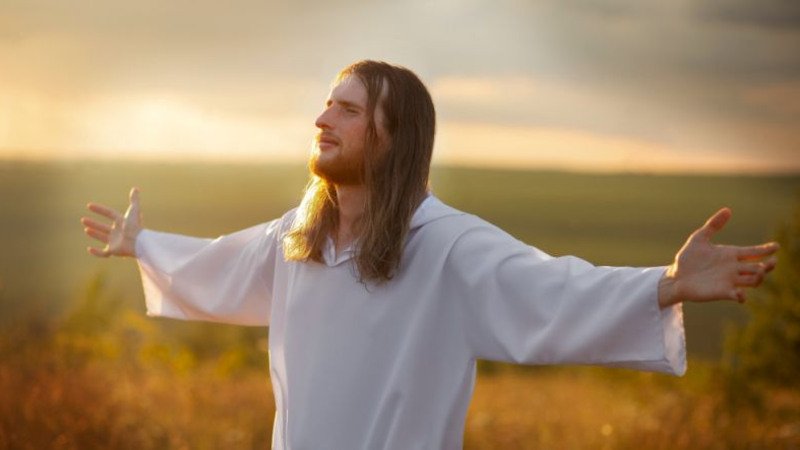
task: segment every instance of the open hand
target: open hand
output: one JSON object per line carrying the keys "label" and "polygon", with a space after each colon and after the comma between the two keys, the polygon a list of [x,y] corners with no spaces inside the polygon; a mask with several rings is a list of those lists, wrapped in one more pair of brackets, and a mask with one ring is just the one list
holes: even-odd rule
{"label": "open hand", "polygon": [[112,221],[110,225],[99,222],[87,217],[82,217],[81,222],[84,226],[84,232],[89,236],[105,244],[104,248],[87,247],[87,251],[92,255],[100,257],[117,256],[128,256],[135,257],[135,241],[142,228],[141,213],[139,203],[139,189],[135,187],[130,190],[130,203],[124,215],[119,214],[116,210],[100,204],[90,203],[86,206],[89,210],[105,217]]}
{"label": "open hand", "polygon": [[745,298],[744,288],[760,286],[765,274],[774,269],[777,259],[773,255],[779,248],[778,243],[772,242],[760,245],[743,247],[739,246],[716,245],[711,242],[713,235],[721,230],[730,218],[732,213],[727,207],[716,212],[701,228],[692,233],[684,245],[677,254],[674,262],[668,269],[659,286],[659,304],[664,307],[683,301],[704,302],[718,300],[731,300],[744,302]]}

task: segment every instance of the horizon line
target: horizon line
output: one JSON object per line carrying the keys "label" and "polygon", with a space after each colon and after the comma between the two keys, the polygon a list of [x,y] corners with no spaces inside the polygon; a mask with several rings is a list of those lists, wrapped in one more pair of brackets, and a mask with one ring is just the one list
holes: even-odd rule
{"label": "horizon line", "polygon": [[[676,176],[741,176],[756,177],[760,176],[789,177],[800,176],[800,168],[787,167],[774,169],[756,168],[748,170],[734,170],[723,168],[717,169],[701,168],[693,170],[671,167],[656,169],[652,167],[620,167],[606,166],[600,167],[576,166],[553,164],[515,164],[487,161],[482,163],[450,161],[437,161],[435,157],[430,167],[446,169],[450,168],[521,172],[541,172],[579,174],[586,174]],[[231,166],[262,165],[267,166],[271,164],[300,167],[306,165],[305,159],[272,156],[263,158],[253,157],[225,157],[221,155],[207,155],[203,157],[181,158],[175,155],[161,157],[150,155],[143,157],[128,155],[110,157],[105,155],[94,157],[87,155],[77,155],[20,157],[19,153],[14,155],[0,154],[0,164],[21,164],[116,163],[188,165],[214,165]]]}

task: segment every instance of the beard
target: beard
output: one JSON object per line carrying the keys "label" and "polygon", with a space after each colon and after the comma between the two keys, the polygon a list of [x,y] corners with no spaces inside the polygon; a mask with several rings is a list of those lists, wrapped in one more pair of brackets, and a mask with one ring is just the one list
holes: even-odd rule
{"label": "beard", "polygon": [[313,174],[335,185],[360,185],[364,183],[364,163],[362,158],[354,157],[347,157],[339,153],[331,155],[322,155],[320,150],[316,149],[309,160],[308,167]]}

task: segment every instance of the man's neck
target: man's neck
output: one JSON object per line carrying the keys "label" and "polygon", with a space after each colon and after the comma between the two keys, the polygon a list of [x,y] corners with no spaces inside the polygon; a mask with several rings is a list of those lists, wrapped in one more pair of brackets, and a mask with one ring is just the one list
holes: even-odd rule
{"label": "man's neck", "polygon": [[358,222],[362,218],[364,211],[366,199],[366,189],[363,185],[349,186],[336,185],[338,205],[339,219],[335,237],[336,250],[337,254],[348,246],[354,241],[357,234]]}

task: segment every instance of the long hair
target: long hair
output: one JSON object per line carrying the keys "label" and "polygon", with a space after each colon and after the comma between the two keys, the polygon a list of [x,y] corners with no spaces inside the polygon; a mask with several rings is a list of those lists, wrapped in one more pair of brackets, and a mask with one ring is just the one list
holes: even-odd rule
{"label": "long hair", "polygon": [[[408,69],[383,62],[363,60],[344,68],[337,76],[334,84],[351,75],[357,76],[366,88],[368,95],[367,113],[369,120],[365,137],[364,166],[363,178],[367,193],[364,213],[357,227],[354,261],[361,281],[381,283],[391,279],[399,266],[412,215],[426,195],[435,130],[435,112],[431,96],[419,78]],[[328,237],[338,227],[338,202],[335,185],[312,173],[293,225],[283,238],[284,257],[288,260],[322,262],[322,250]],[[374,114],[377,107],[383,108],[386,130],[389,140],[387,148],[382,151],[378,147],[378,137]],[[384,90],[384,82],[388,89],[381,103],[381,94]]]}

